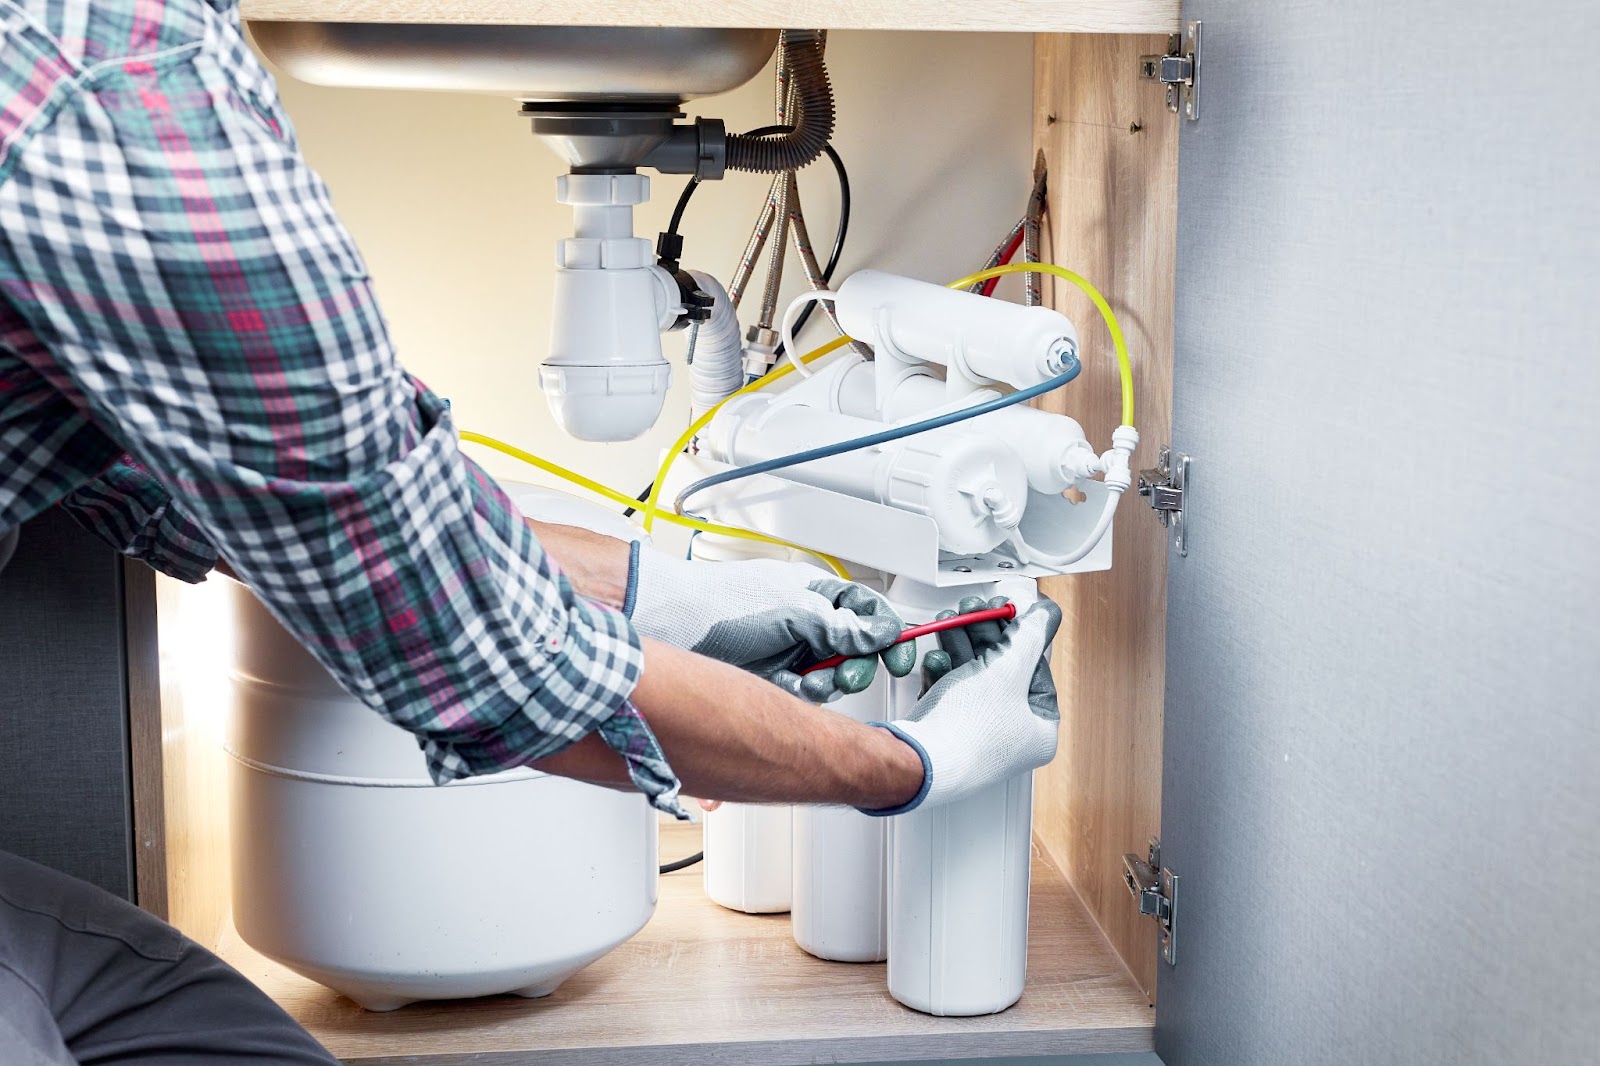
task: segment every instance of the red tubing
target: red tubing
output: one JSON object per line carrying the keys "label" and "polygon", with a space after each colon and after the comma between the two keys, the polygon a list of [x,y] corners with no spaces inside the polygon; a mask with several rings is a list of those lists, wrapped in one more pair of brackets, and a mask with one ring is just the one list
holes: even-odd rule
{"label": "red tubing", "polygon": [[[967,626],[986,621],[1009,621],[1016,617],[1017,611],[1014,604],[1008,603],[998,608],[988,608],[933,621],[905,629],[894,644],[899,644],[948,629]],[[834,655],[803,670],[802,675],[836,667],[846,661],[847,655]]]}

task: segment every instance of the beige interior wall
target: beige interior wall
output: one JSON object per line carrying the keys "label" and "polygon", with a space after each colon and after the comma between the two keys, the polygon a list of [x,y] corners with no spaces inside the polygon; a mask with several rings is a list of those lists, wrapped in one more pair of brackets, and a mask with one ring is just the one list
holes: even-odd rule
{"label": "beige interior wall", "polygon": [[[559,160],[532,137],[511,100],[493,97],[319,88],[281,77],[281,90],[310,162],[320,170],[364,253],[404,365],[452,401],[459,425],[501,437],[632,492],[647,483],[657,456],[688,420],[687,375],[682,372],[682,333],[666,338],[677,381],[654,431],[634,443],[599,445],[571,441],[556,428],[537,386],[537,366],[546,350],[554,241],[570,233],[570,212],[553,198]],[[840,104],[836,146],[850,168],[854,197],[851,234],[839,276],[868,265],[943,282],[976,268],[1022,210],[1031,173],[1032,38],[1027,34],[841,33],[831,35],[827,55]],[[742,173],[699,190],[685,219],[686,263],[726,279],[740,254],[769,180]],[[722,117],[734,131],[771,123],[771,77],[761,76],[734,93],[698,102],[690,111]],[[827,255],[838,201],[830,168],[824,161],[801,173],[801,193],[820,258]],[[684,178],[652,175],[654,199],[637,211],[636,233],[652,239],[665,223]],[[537,480],[535,473],[499,457],[477,455],[495,475]],[[800,291],[791,275],[787,293]]]}

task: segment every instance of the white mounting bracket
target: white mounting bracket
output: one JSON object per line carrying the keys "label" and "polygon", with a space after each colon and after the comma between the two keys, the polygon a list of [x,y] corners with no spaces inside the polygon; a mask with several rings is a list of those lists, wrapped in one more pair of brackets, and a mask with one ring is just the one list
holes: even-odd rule
{"label": "white mounting bracket", "polygon": [[1169,36],[1167,53],[1163,55],[1145,55],[1140,59],[1140,74],[1143,79],[1160,82],[1166,86],[1166,97],[1168,110],[1177,113],[1181,108],[1187,120],[1194,121],[1199,118],[1199,81],[1201,58],[1201,21],[1188,21],[1184,35],[1173,34]]}

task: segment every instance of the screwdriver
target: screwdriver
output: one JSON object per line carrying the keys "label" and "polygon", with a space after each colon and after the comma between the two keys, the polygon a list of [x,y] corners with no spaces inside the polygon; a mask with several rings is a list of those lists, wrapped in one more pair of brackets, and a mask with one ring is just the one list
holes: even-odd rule
{"label": "screwdriver", "polygon": [[[952,628],[961,627],[987,621],[1009,621],[1016,617],[1017,611],[1014,604],[1009,602],[1000,607],[983,609],[932,621],[905,629],[894,644],[899,644]],[[800,673],[807,674],[836,667],[845,662],[848,657],[843,655],[834,655],[805,669]]]}

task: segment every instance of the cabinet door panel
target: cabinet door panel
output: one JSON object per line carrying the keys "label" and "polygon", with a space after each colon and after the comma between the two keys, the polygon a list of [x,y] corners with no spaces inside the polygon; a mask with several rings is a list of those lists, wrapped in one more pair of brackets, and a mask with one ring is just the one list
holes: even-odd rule
{"label": "cabinet door panel", "polygon": [[1180,163],[1173,444],[1193,456],[1187,558],[1170,557],[1162,824],[1163,860],[1180,875],[1177,967],[1159,967],[1157,1049],[1169,1066],[1590,1062],[1600,1059],[1600,917],[1559,890],[1600,879],[1600,500],[1583,486],[1600,462],[1600,134],[1585,73],[1563,59],[1564,42],[1594,39],[1600,20],[1589,0],[1522,5],[1364,0],[1334,6],[1282,0],[1197,0],[1184,15],[1205,20],[1200,121],[1183,126]]}
{"label": "cabinet door panel", "polygon": [[131,820],[121,557],[54,509],[23,527],[15,556],[0,577],[0,848],[90,881],[124,898],[132,899]]}

